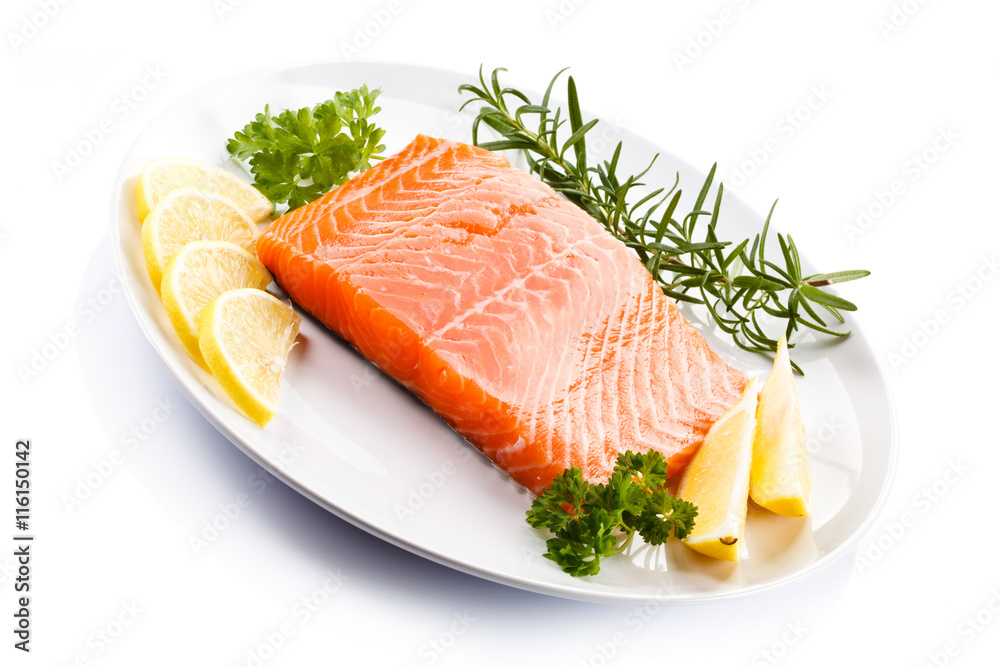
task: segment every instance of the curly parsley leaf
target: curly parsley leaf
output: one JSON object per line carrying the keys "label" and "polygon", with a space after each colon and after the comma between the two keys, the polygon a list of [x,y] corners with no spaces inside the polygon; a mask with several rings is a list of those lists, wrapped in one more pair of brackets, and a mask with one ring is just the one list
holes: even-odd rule
{"label": "curly parsley leaf", "polygon": [[672,535],[678,538],[684,538],[690,533],[694,526],[694,521],[698,511],[696,505],[671,495],[664,489],[655,490],[649,497],[647,504],[637,518],[637,528],[640,535],[646,542],[652,545],[661,545]]}
{"label": "curly parsley leaf", "polygon": [[600,561],[624,550],[637,533],[650,545],[661,545],[672,535],[679,538],[687,536],[693,528],[697,510],[696,506],[672,495],[664,488],[667,478],[667,465],[661,453],[652,451],[645,454],[630,452],[620,454],[609,480],[602,484],[592,484],[584,480],[580,468],[573,467],[561,473],[543,493],[536,497],[527,513],[527,522],[535,528],[547,528],[553,535],[546,542],[545,557],[560,565],[565,572],[577,577],[595,575],[600,569]]}
{"label": "curly parsley leaf", "polygon": [[600,508],[610,513],[625,530],[634,528],[635,518],[642,510],[646,501],[646,493],[644,489],[633,481],[633,475],[631,471],[618,465],[614,470],[608,481],[604,484],[590,485],[588,496],[588,503],[590,507]]}
{"label": "curly parsley leaf", "polygon": [[645,454],[640,454],[630,451],[620,453],[616,461],[616,468],[621,468],[631,473],[639,485],[648,490],[661,488],[667,481],[667,465],[662,453],[651,450]]}
{"label": "curly parsley leaf", "polygon": [[352,174],[370,168],[372,160],[384,159],[380,154],[386,147],[379,142],[386,133],[368,120],[381,110],[374,104],[381,91],[377,89],[370,91],[364,86],[348,92],[336,92],[333,98],[313,107],[282,111],[275,116],[271,114],[269,105],[227,142],[227,150],[235,157],[249,162],[255,187],[276,206],[287,202],[289,211],[312,201],[333,188],[346,182]]}
{"label": "curly parsley leaf", "polygon": [[535,528],[548,528],[554,532],[562,528],[582,512],[582,506],[585,501],[589,484],[583,480],[580,469],[573,467],[557,476],[545,493],[535,498],[527,515],[527,522]]}
{"label": "curly parsley leaf", "polygon": [[552,539],[547,541],[547,550],[545,557],[562,566],[564,571],[576,577],[594,575],[600,570],[600,558],[611,556],[617,552],[618,538],[615,533],[617,525],[610,513],[596,508],[577,519],[571,521],[557,531]]}

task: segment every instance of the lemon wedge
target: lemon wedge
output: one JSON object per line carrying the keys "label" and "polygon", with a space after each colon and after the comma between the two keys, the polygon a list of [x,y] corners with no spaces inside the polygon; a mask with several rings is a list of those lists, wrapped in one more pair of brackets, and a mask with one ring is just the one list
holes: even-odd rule
{"label": "lemon wedge", "polygon": [[170,259],[166,266],[161,285],[161,296],[170,321],[186,349],[199,364],[207,368],[201,353],[198,341],[198,326],[202,311],[223,292],[241,288],[264,288],[271,280],[270,274],[259,260],[242,248],[227,241],[194,241],[186,245]]}
{"label": "lemon wedge", "polygon": [[757,427],[751,471],[750,497],[761,507],[785,516],[805,516],[811,512],[811,480],[805,443],[805,432],[788,353],[786,340],[783,335],[779,342],[772,372],[763,385],[757,410]]}
{"label": "lemon wedge", "polygon": [[148,215],[141,231],[144,256],[150,279],[159,294],[163,273],[167,263],[179,250],[192,241],[205,240],[222,240],[231,242],[251,253],[255,252],[254,244],[256,228],[253,222],[230,201],[217,195],[195,190],[186,189],[173,192],[163,199]]}
{"label": "lemon wedge", "polygon": [[185,158],[159,158],[151,161],[145,165],[140,174],[136,187],[137,212],[140,223],[169,194],[180,189],[195,189],[219,195],[231,201],[254,222],[261,222],[270,215],[273,207],[269,200],[248,183],[222,168]]}
{"label": "lemon wedge", "polygon": [[700,447],[683,472],[678,489],[678,496],[698,506],[698,514],[693,531],[683,541],[687,546],[707,556],[730,561],[738,560],[744,535],[753,444],[756,430],[757,378],[753,377],[748,383],[740,400],[713,424]]}
{"label": "lemon wedge", "polygon": [[264,291],[251,288],[245,288],[224,292],[203,310],[199,325],[199,343],[201,352],[207,365],[231,399],[252,420],[261,426],[266,425],[275,414],[283,371],[299,330],[300,318],[291,307]]}

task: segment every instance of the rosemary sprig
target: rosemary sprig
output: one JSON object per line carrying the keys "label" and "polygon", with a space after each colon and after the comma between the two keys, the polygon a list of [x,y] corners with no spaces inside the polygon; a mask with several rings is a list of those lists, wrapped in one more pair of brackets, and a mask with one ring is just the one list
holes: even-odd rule
{"label": "rosemary sprig", "polygon": [[[463,104],[482,103],[472,126],[473,143],[489,150],[522,150],[533,173],[599,221],[612,234],[635,251],[664,293],[675,300],[705,305],[718,326],[729,334],[741,349],[762,354],[775,352],[779,337],[768,332],[767,316],[787,321],[783,331],[788,338],[801,326],[835,337],[845,337],[851,332],[832,329],[826,317],[844,323],[843,311],[856,311],[856,305],[823,289],[829,285],[866,277],[869,271],[853,270],[803,276],[796,245],[789,235],[776,234],[782,258],[777,264],[766,257],[765,246],[775,205],[771,207],[761,232],[739,243],[721,241],[716,234],[724,189],[719,182],[711,207],[706,206],[714,185],[716,165],[711,168],[690,212],[682,215],[677,210],[682,195],[678,174],[672,187],[649,190],[642,180],[656,161],[656,155],[642,172],[624,177],[617,172],[623,143],[619,141],[610,160],[588,165],[586,135],[599,121],[583,122],[574,78],[567,78],[567,114],[559,107],[550,109],[550,98],[556,82],[566,70],[559,71],[550,82],[539,105],[532,102],[522,91],[500,85],[499,75],[505,68],[495,68],[488,83],[481,67],[478,86],[464,83],[458,90],[474,96]],[[496,131],[501,139],[480,142],[479,131],[482,123]],[[562,140],[559,133],[568,125],[569,136]],[[525,120],[530,116],[538,121],[530,127]],[[704,217],[708,224],[698,225]]]}

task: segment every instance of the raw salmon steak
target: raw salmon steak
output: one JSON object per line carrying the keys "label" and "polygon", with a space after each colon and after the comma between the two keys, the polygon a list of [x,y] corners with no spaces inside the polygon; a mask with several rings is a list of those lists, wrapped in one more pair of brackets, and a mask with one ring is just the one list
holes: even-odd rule
{"label": "raw salmon steak", "polygon": [[580,209],[533,176],[510,165],[502,155],[460,143],[420,135],[402,151],[322,197],[277,219],[258,239],[258,255],[291,298],[418,397],[515,480],[537,494],[568,466],[577,465],[590,482],[607,479],[619,452],[658,450],[666,456],[671,474],[681,469],[698,447],[712,423],[739,399],[747,378],[723,362],[658,287],[635,254]]}

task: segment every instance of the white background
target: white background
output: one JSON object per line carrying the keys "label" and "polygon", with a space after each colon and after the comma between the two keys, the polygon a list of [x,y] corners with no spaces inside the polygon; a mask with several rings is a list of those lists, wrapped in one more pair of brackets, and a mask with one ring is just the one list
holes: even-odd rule
{"label": "white background", "polygon": [[[998,176],[998,4],[984,1],[802,3],[788,0],[688,3],[511,0],[486,4],[439,0],[333,2],[186,0],[164,3],[7,0],[0,16],[4,139],[0,163],[6,214],[0,217],[0,263],[4,286],[2,398],[3,479],[11,479],[15,438],[31,437],[34,447],[33,653],[12,650],[12,556],[0,551],[0,664],[245,665],[286,622],[295,631],[263,665],[639,664],[643,661],[697,665],[994,664],[1000,649],[1000,579],[993,472],[1000,466],[996,431],[997,217],[992,192]],[[196,556],[188,539],[260,469],[214,430],[174,387],[140,336],[114,283],[109,233],[113,178],[131,142],[160,110],[208,81],[255,68],[346,59],[420,64],[474,73],[481,62],[509,67],[509,81],[538,90],[561,67],[571,64],[587,110],[607,116],[704,170],[714,162],[743,199],[762,214],[780,197],[776,222],[821,270],[867,267],[874,275],[840,290],[860,305],[859,320],[885,367],[898,412],[900,457],[889,501],[856,552],[803,582],[749,600],[650,610],[567,601],[516,590],[455,572],[390,546],[332,516],[280,483],[270,484],[209,551]],[[155,413],[158,400],[171,414],[72,512],[60,500],[122,444],[123,434]],[[17,370],[70,324],[78,332],[36,377]],[[107,117],[114,120],[96,148],[67,174],[54,168]],[[330,569],[345,581],[306,617],[299,599],[320,590]],[[791,133],[781,121],[797,110],[805,120]],[[877,213],[859,226],[859,207]],[[925,154],[934,161],[920,169],[912,159]],[[136,103],[122,114],[122,94]]]}

